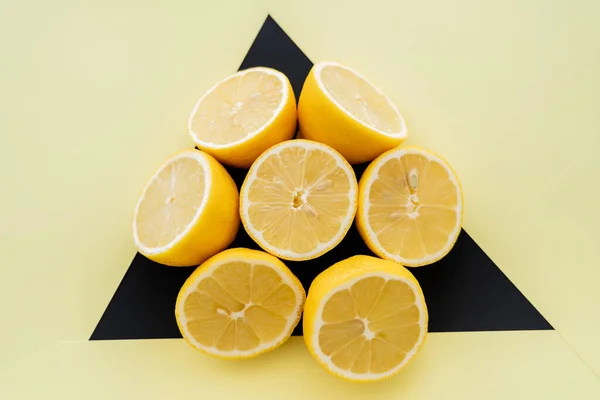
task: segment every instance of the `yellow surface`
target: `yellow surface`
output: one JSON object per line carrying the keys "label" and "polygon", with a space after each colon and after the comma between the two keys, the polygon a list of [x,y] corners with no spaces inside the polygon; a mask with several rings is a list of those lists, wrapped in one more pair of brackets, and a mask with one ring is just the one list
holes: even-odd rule
{"label": "yellow surface", "polygon": [[[75,0],[37,1],[4,0],[0,5],[0,47],[3,57],[0,79],[0,180],[3,184],[0,205],[0,239],[2,254],[0,360],[0,398],[30,398],[34,393],[65,398],[149,398],[182,397],[202,391],[216,397],[274,398],[284,393],[297,398],[397,398],[405,392],[408,398],[600,398],[600,312],[598,228],[600,224],[600,171],[598,167],[600,90],[600,1],[426,1],[368,2],[254,0],[158,2],[137,0],[80,2]],[[360,70],[393,99],[406,119],[411,142],[439,152],[455,167],[465,189],[465,228],[558,331],[430,335],[420,355],[404,374],[376,386],[352,385],[330,377],[312,361],[299,338],[249,364],[220,362],[197,354],[181,340],[95,342],[87,340],[132,259],[131,218],[137,196],[157,162],[190,143],[186,123],[195,101],[212,83],[235,71],[269,12],[313,60],[333,59]],[[35,295],[24,301],[23,292]]]}
{"label": "yellow surface", "polygon": [[[11,394],[16,388],[25,399],[60,393],[62,399],[126,399],[139,398],[150,399],[183,398],[200,393],[208,398],[273,400],[284,398],[292,400],[343,398],[350,400],[370,399],[389,400],[402,398],[415,399],[543,399],[560,400],[574,398],[585,400],[596,400],[600,394],[596,377],[577,357],[555,331],[513,332],[430,334],[420,354],[408,368],[396,377],[378,383],[362,384],[346,382],[329,374],[315,363],[299,337],[293,337],[279,349],[254,359],[236,362],[201,355],[194,351],[182,340],[88,342],[72,342],[60,343],[24,358],[18,371],[24,375],[0,387]],[[41,364],[25,365],[34,360],[41,360]],[[520,354],[519,363],[514,361],[514,354]],[[33,375],[36,379],[35,385],[30,382]]]}

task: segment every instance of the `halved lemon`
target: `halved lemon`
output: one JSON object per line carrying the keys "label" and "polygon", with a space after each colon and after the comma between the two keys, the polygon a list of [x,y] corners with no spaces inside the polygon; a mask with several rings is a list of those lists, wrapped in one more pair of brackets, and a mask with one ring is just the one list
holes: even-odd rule
{"label": "halved lemon", "polygon": [[418,352],[427,334],[428,314],[422,290],[413,275],[399,263],[368,256],[354,256],[335,264],[317,276],[310,287],[306,301],[303,320],[304,339],[311,354],[326,370],[344,379],[356,381],[374,381],[389,377],[400,371]]}
{"label": "halved lemon", "polygon": [[299,321],[305,299],[305,292],[300,282],[284,264],[277,258],[264,252],[241,248],[236,248],[223,251],[208,260],[193,272],[181,289],[177,298],[175,313],[178,326],[185,340],[193,347],[211,355],[223,358],[250,358],[276,348],[286,341]]}
{"label": "halved lemon", "polygon": [[195,150],[186,150],[168,159],[156,172],[143,191],[136,206],[133,224],[134,241],[140,253],[157,262],[173,266],[188,266],[197,265],[228,246],[234,238],[239,228],[239,197],[236,185],[225,169],[211,155]]}
{"label": "halved lemon", "polygon": [[350,68],[334,62],[318,62],[311,70],[305,82],[300,96],[298,108],[298,119],[303,138],[328,144],[339,152],[352,164],[370,161],[384,152],[401,144],[407,138],[407,131],[403,117],[389,98],[379,89],[360,74]]}
{"label": "halved lemon", "polygon": [[432,263],[444,257],[452,248],[460,233],[463,215],[463,199],[461,186],[457,176],[448,163],[432,152],[414,147],[392,149],[381,155],[369,165],[362,177],[359,186],[359,203],[357,221],[358,230],[370,249],[381,257],[397,261],[407,266],[419,266]]}
{"label": "halved lemon", "polygon": [[199,99],[191,114],[188,125],[190,134],[197,146],[222,162],[233,166],[247,168],[263,152],[275,144],[293,137],[296,126],[296,100],[288,78],[283,73],[270,68],[258,67],[241,71],[224,79],[216,84]]}
{"label": "halved lemon", "polygon": [[292,140],[275,145],[260,156],[249,170],[240,192],[240,212],[243,225],[250,236],[265,250],[281,258],[289,260],[305,260],[318,257],[336,246],[344,237],[351,225],[356,212],[357,183],[353,169],[343,157],[330,147],[321,143],[304,140]]}

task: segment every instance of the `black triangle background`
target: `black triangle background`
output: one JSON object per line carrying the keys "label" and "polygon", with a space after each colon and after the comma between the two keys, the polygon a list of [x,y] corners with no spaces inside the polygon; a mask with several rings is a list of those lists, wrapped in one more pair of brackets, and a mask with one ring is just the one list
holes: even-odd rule
{"label": "black triangle background", "polygon": [[[419,281],[424,292],[430,316],[429,331],[437,332],[520,330],[547,330],[553,328],[463,229],[453,250],[442,260],[432,265],[411,270]],[[174,306],[178,291],[194,268],[177,268],[162,266],[137,253],[89,340],[181,338],[174,316]],[[297,97],[312,63],[269,15],[239,69],[257,66],[268,66],[284,72],[290,80]],[[340,260],[356,254],[371,254],[354,226],[341,243],[334,249],[318,259],[302,262],[286,262],[307,290],[315,276],[327,267]],[[231,247],[259,248],[242,228]],[[240,188],[246,174],[245,170],[227,168]],[[366,166],[355,166],[356,175],[359,179]],[[293,335],[302,335],[300,323]]]}

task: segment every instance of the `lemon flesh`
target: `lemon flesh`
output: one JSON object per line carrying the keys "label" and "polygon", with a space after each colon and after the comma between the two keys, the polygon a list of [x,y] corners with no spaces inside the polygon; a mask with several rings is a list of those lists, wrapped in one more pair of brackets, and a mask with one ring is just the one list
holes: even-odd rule
{"label": "lemon flesh", "polygon": [[384,154],[370,165],[361,180],[357,224],[361,234],[371,249],[381,257],[395,260],[407,266],[416,266],[428,264],[438,260],[448,253],[454,244],[460,232],[463,209],[461,187],[456,175],[448,164],[438,156],[425,150],[416,148],[399,148]]}
{"label": "lemon flesh", "polygon": [[248,168],[259,155],[274,144],[291,138],[295,132],[296,122],[296,103],[294,94],[289,81],[285,75],[271,68],[258,67],[241,71],[224,79],[216,84],[199,99],[189,119],[188,126],[192,138],[198,147],[212,155],[223,163],[239,167]]}
{"label": "lemon flesh", "polygon": [[392,375],[408,363],[420,348],[427,331],[427,312],[422,292],[416,280],[404,267],[397,263],[366,256],[355,256],[335,264],[316,278],[309,291],[304,317],[305,339],[314,357],[330,372],[349,380],[378,380]]}
{"label": "lemon flesh", "polygon": [[136,228],[139,240],[150,248],[158,248],[168,245],[186,230],[196,215],[206,195],[206,176],[203,165],[199,159],[188,157],[183,157],[175,160],[164,167],[156,176],[151,183],[138,207]]}
{"label": "lemon flesh", "polygon": [[387,134],[393,135],[403,131],[404,123],[397,110],[386,96],[359,74],[340,65],[326,63],[320,71],[320,80],[328,94],[349,114],[364,124]]}
{"label": "lemon flesh", "polygon": [[248,135],[260,129],[272,118],[282,102],[285,88],[284,83],[275,75],[266,74],[259,70],[254,70],[244,74],[238,74],[223,82],[209,92],[199,104],[191,120],[191,127],[200,141],[217,145],[223,145],[233,143],[243,139]]}
{"label": "lemon flesh", "polygon": [[[195,150],[186,150],[170,158],[158,169],[143,191],[136,206],[133,225],[134,241],[139,251],[147,257],[162,264],[174,266],[191,266],[199,264],[229,245],[237,233],[240,221],[238,212],[239,197],[236,185],[223,166],[208,154]],[[213,232],[221,232],[217,236]]]}
{"label": "lemon flesh", "polygon": [[193,347],[213,355],[224,358],[246,358],[255,356],[278,346],[288,338],[299,320],[305,296],[302,285],[283,263],[273,256],[259,251],[239,248],[227,250],[210,259],[195,271],[185,283],[179,294],[176,307],[176,317],[183,336]]}
{"label": "lemon flesh", "polygon": [[278,145],[265,152],[253,165],[248,174],[241,191],[241,202],[240,209],[244,226],[249,234],[264,249],[284,259],[297,260],[314,258],[333,248],[343,237],[350,227],[356,211],[357,184],[353,170],[343,157],[326,145],[304,140],[293,140]]}
{"label": "lemon flesh", "polygon": [[393,103],[386,95],[363,76],[350,68],[334,62],[318,62],[311,70],[303,86],[298,105],[298,120],[303,138],[327,144],[343,155],[350,164],[364,163],[372,160],[384,152],[401,144],[407,138],[407,132],[403,118]]}

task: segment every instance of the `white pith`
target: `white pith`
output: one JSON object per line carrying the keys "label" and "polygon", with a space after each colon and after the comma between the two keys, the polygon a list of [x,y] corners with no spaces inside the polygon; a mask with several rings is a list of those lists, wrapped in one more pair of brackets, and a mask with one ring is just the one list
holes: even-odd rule
{"label": "white pith", "polygon": [[[160,254],[170,249],[185,237],[188,233],[191,227],[195,225],[202,214],[211,192],[212,180],[210,165],[204,154],[195,150],[189,150],[176,155],[168,160],[162,165],[158,169],[144,189],[139,199],[134,212],[133,231],[134,241],[137,247],[144,253],[150,255]],[[183,158],[190,158],[196,160],[203,167],[205,183],[202,201],[197,210],[195,215],[186,228],[169,243],[163,246],[157,247],[148,247],[140,241],[137,230],[137,219],[139,208],[145,196],[147,191],[159,174],[169,165]]]}
{"label": "white pith", "polygon": [[[206,352],[212,354],[219,356],[238,357],[247,357],[271,349],[284,341],[289,337],[302,310],[301,309],[303,302],[303,295],[299,289],[298,282],[293,281],[288,275],[282,272],[278,266],[271,264],[265,260],[261,260],[254,263],[245,258],[228,258],[213,265],[201,274],[195,279],[194,283],[189,286],[177,303],[177,308],[176,312],[179,317],[180,327],[184,334],[193,346]],[[211,276],[216,269],[223,265],[238,262],[248,264],[252,267],[257,266],[267,266],[273,269],[282,279],[282,283],[287,285],[293,290],[296,300],[296,309],[287,318],[287,324],[281,334],[271,341],[263,342],[257,348],[246,350],[240,350],[236,349],[229,351],[224,351],[220,350],[214,346],[207,346],[199,343],[189,331],[187,327],[187,319],[184,312],[184,308],[187,298],[191,293],[195,292],[199,282],[206,278]],[[234,315],[234,317],[243,318],[243,316]]]}
{"label": "white pith", "polygon": [[[320,62],[315,65],[315,75],[317,84],[321,90],[331,102],[335,104],[342,112],[358,123],[385,136],[395,138],[401,138],[406,137],[407,130],[404,119],[395,105],[384,92],[355,70],[335,62]],[[385,98],[389,105],[395,112],[400,120],[402,129],[398,132],[391,133],[383,131],[362,121],[346,110],[330,93],[322,81],[321,74],[322,69],[328,66],[334,66],[348,71],[362,79],[370,85],[374,90]]]}
{"label": "white pith", "polygon": [[[207,92],[203,94],[197,102],[190,116],[188,123],[188,129],[193,141],[197,144],[212,149],[224,149],[236,146],[249,140],[260,133],[276,119],[283,109],[288,100],[290,93],[287,79],[284,74],[273,69],[262,67],[256,67],[241,71],[223,79],[211,87]],[[192,121],[200,105],[206,97],[210,94],[218,87],[225,82],[234,78],[246,75],[251,72],[260,72],[274,76],[282,83],[282,98],[278,107],[274,110],[271,118],[262,126],[254,131],[249,133],[243,138],[231,143],[223,144],[217,144],[201,140],[192,129]]]}
{"label": "white pith", "polygon": [[[460,191],[460,184],[451,168],[447,165],[445,161],[433,154],[420,149],[407,147],[408,148],[399,148],[389,152],[384,156],[373,162],[373,169],[362,193],[364,208],[365,227],[368,236],[375,246],[390,259],[398,262],[402,264],[410,265],[417,264],[421,265],[437,261],[447,254],[453,244],[456,240],[461,230],[462,202],[462,197]],[[373,182],[379,178],[379,171],[383,165],[393,158],[399,158],[406,154],[417,154],[426,158],[431,161],[436,162],[443,166],[447,173],[457,192],[457,205],[454,209],[457,216],[456,223],[451,233],[448,238],[446,245],[437,252],[428,255],[421,259],[408,259],[386,251],[379,241],[376,233],[371,227],[369,220],[369,212],[370,206],[369,195]]]}
{"label": "white pith", "polygon": [[[375,272],[366,274],[355,278],[338,287],[326,295],[321,301],[316,312],[314,326],[314,334],[310,339],[314,350],[319,359],[334,373],[347,377],[354,380],[362,380],[366,381],[382,379],[393,374],[409,362],[416,352],[422,343],[427,332],[425,319],[427,314],[424,308],[425,301],[418,287],[410,280],[394,275],[389,274],[382,272]],[[377,374],[371,373],[357,374],[350,371],[339,368],[332,362],[331,357],[324,354],[320,348],[318,339],[320,330],[324,324],[322,317],[323,310],[325,305],[333,295],[341,291],[348,290],[357,282],[371,277],[380,277],[386,280],[398,280],[407,284],[412,290],[415,295],[415,304],[419,311],[419,325],[421,328],[419,336],[414,346],[406,355],[403,361],[395,367],[385,372]]]}
{"label": "white pith", "polygon": [[[242,220],[246,229],[250,230],[255,238],[260,241],[260,245],[268,251],[280,257],[297,258],[308,258],[322,254],[335,246],[345,234],[351,225],[355,215],[354,210],[356,209],[358,188],[354,173],[351,167],[339,153],[327,146],[321,143],[298,139],[281,143],[268,150],[257,159],[249,170],[247,177],[240,194]],[[290,147],[300,147],[304,149],[317,149],[325,152],[331,155],[338,165],[346,174],[350,183],[350,190],[349,195],[350,202],[346,216],[341,220],[340,227],[337,233],[332,239],[325,243],[321,243],[309,252],[300,254],[292,251],[275,247],[269,244],[264,238],[262,232],[255,228],[248,213],[249,207],[251,203],[248,197],[251,184],[256,178],[259,167],[265,159]]]}

